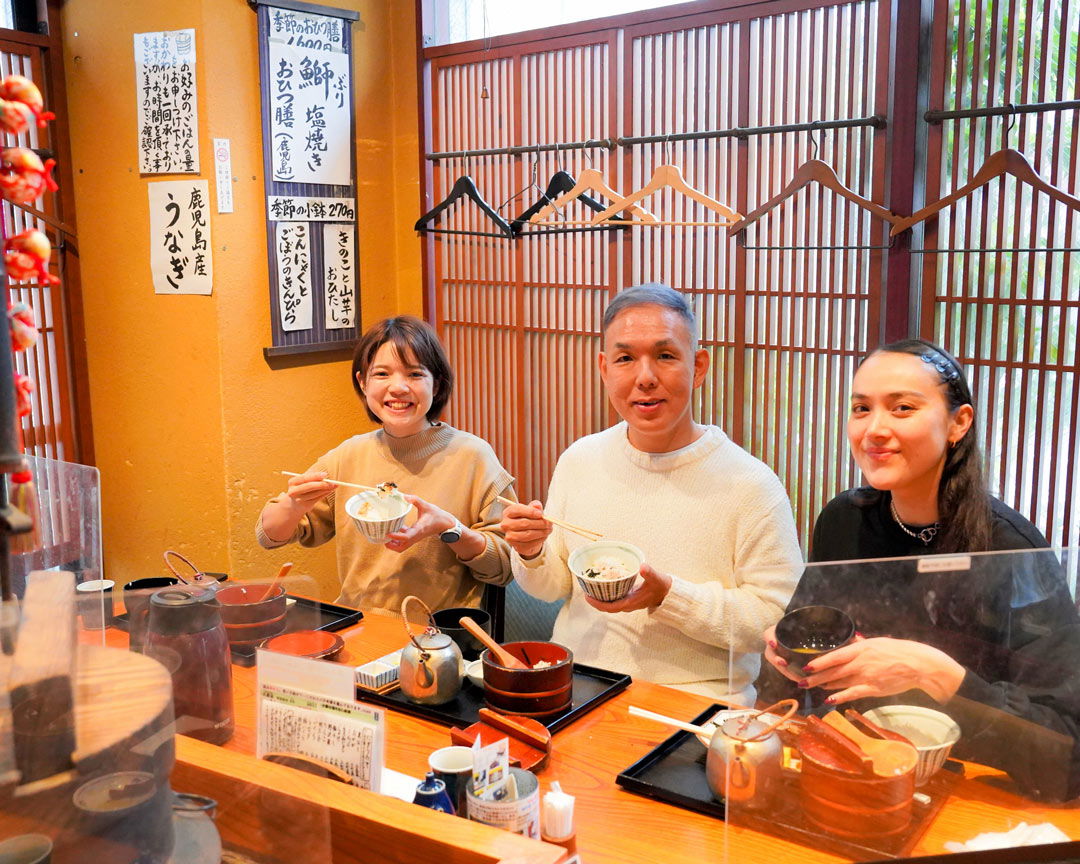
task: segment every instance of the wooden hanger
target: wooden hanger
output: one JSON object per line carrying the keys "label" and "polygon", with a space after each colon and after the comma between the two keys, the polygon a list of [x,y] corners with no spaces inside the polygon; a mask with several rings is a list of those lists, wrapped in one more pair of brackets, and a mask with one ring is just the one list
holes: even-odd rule
{"label": "wooden hanger", "polygon": [[1046,182],[1033,168],[1022,152],[1012,149],[1002,149],[990,155],[979,170],[968,183],[938,201],[923,208],[910,216],[897,222],[891,230],[891,235],[895,236],[905,230],[936,215],[941,210],[957,202],[996,178],[1009,174],[1071,208],[1080,211],[1080,199]]}
{"label": "wooden hanger", "polygon": [[[466,175],[459,177],[446,198],[417,220],[414,226],[414,230],[425,233],[465,234],[477,236],[513,237],[514,233],[511,227],[483,198],[478,191],[471,177]],[[467,198],[475,203],[499,229],[497,232],[489,232],[453,229],[429,228],[426,223],[432,222],[443,212],[462,198]]]}
{"label": "wooden hanger", "polygon": [[593,217],[592,225],[607,224],[627,224],[627,220],[612,219],[611,217],[664,187],[669,187],[691,199],[723,217],[725,222],[697,222],[669,221],[649,223],[659,225],[705,225],[732,224],[742,218],[737,212],[716,200],[693,188],[686,182],[677,166],[670,164],[660,164],[655,170],[650,180],[642,189],[614,202],[605,210]]}
{"label": "wooden hanger", "polygon": [[[509,223],[516,236],[522,234],[526,224],[537,222],[536,216],[545,209],[553,206],[552,202],[573,190],[580,184],[575,184],[574,178],[567,171],[559,170],[552,176],[545,191],[540,196],[535,203]],[[601,212],[605,207],[587,195],[579,193],[579,197],[586,206],[595,212]]]}
{"label": "wooden hanger", "polygon": [[801,189],[813,182],[817,183],[894,226],[904,218],[857,194],[842,183],[831,166],[824,162],[813,158],[799,167],[792,178],[782,191],[757,208],[743,219],[728,228],[728,237],[739,235],[766,214]]}
{"label": "wooden hanger", "polygon": [[[609,187],[604,176],[598,169],[586,168],[581,172],[576,183],[556,199],[548,203],[532,216],[529,221],[533,224],[547,225],[590,224],[593,222],[573,223],[551,220],[550,217],[576,199],[581,198],[585,204],[599,213],[606,209],[584,193],[591,191],[598,193],[610,201],[620,200],[624,197]],[[626,212],[639,222],[646,224],[655,224],[657,220],[653,215],[643,208],[636,206],[625,208]]]}

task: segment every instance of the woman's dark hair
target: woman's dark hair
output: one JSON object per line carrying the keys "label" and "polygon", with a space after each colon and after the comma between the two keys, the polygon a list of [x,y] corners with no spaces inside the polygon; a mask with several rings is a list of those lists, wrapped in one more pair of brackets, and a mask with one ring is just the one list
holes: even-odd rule
{"label": "woman's dark hair", "polygon": [[[948,449],[938,493],[938,513],[945,516],[935,552],[977,552],[991,550],[991,513],[982,465],[982,458],[973,424],[962,438]],[[879,353],[909,354],[919,358],[937,372],[950,412],[964,405],[974,405],[968,382],[960,365],[951,354],[930,342],[922,339],[906,339],[885,345],[872,352],[863,361]]]}
{"label": "woman's dark hair", "polygon": [[374,422],[381,423],[380,419],[369,409],[360,380],[365,378],[379,348],[388,341],[392,344],[399,359],[405,364],[413,357],[415,362],[429,371],[433,378],[433,398],[431,406],[426,415],[428,420],[434,422],[439,418],[452,392],[454,380],[452,370],[445,351],[434,330],[425,322],[413,316],[397,316],[384,319],[371,326],[362,336],[354,350],[352,364],[352,383],[361,400],[368,417]]}

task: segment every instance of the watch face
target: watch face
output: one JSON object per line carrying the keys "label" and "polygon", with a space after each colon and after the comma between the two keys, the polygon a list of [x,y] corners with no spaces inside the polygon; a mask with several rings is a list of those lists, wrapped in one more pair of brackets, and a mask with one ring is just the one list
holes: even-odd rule
{"label": "watch face", "polygon": [[461,539],[463,527],[459,522],[451,528],[443,532],[439,535],[441,541],[448,543],[454,543]]}

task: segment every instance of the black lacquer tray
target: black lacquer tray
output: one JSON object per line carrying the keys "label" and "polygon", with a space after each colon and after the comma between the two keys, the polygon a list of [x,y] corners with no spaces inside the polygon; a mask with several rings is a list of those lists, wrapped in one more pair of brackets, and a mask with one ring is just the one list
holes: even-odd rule
{"label": "black lacquer tray", "polygon": [[[363,613],[355,609],[300,596],[286,595],[296,601],[287,607],[285,632],[294,632],[302,630],[313,630],[340,631],[360,621],[363,617]],[[247,667],[255,665],[256,648],[240,650],[234,649],[231,652],[233,664]],[[124,613],[115,617],[115,625],[125,632],[128,628],[128,616]]]}
{"label": "black lacquer tray", "polygon": [[[399,689],[382,694],[358,688],[358,700],[383,705],[392,709],[447,725],[465,727],[479,721],[479,709],[485,706],[483,689],[466,680],[456,699],[442,705],[420,705],[410,702]],[[631,682],[631,676],[575,663],[573,673],[573,693],[571,707],[542,723],[553,733],[559,730],[626,688]]]}
{"label": "black lacquer tray", "polygon": [[[740,805],[735,819],[738,825],[852,859],[864,861],[885,858],[904,857],[914,846],[946,800],[962,768],[959,763],[951,761],[926,784],[915,791],[929,796],[930,803],[914,802],[912,821],[905,831],[889,837],[852,839],[835,835],[814,826],[804,818],[799,807],[800,795],[797,776],[784,776],[785,787],[776,797],[776,805],[760,815]],[[720,819],[726,819],[725,803],[714,798],[707,784],[705,770],[707,749],[692,733],[680,731],[666,739],[642,758],[617,775],[616,783],[629,791]],[[689,722],[703,724],[728,706],[714,704]]]}

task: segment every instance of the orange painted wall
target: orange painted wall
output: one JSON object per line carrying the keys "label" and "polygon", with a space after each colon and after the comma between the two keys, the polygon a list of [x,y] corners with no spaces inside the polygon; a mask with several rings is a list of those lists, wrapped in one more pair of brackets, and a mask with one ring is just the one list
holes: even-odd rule
{"label": "orange painted wall", "polygon": [[[95,448],[101,474],[105,575],[119,582],[162,572],[161,553],[170,548],[183,552],[204,569],[226,571],[238,579],[271,575],[286,558],[315,583],[310,589],[332,599],[338,590],[332,544],[320,549],[265,552],[254,541],[254,522],[264,501],[285,486],[278,469],[298,470],[351,434],[371,428],[350,385],[348,360],[269,369],[261,350],[270,340],[260,123],[256,16],[243,0],[140,0],[68,0],[63,21]],[[420,247],[411,229],[419,204],[416,55],[414,4],[405,0],[343,0],[335,5],[360,12],[353,29],[362,323],[400,312],[419,313],[422,307]],[[201,164],[211,189],[214,286],[212,297],[154,295],[150,276],[147,186],[152,180],[138,175],[133,33],[195,27]],[[213,137],[231,138],[235,213],[217,214],[210,145]]]}

